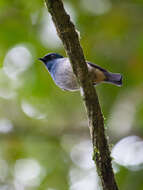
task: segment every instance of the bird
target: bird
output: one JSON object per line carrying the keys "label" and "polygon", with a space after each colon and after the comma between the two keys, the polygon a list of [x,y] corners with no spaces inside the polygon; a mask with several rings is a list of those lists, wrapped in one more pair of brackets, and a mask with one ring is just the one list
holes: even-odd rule
{"label": "bird", "polygon": [[[69,58],[63,56],[57,53],[48,53],[48,54],[41,58],[38,59],[43,62],[48,70],[50,74],[57,86],[61,88],[62,90],[71,91],[76,91],[80,89],[80,87],[77,81],[75,74],[73,73],[72,66],[71,66]],[[86,62],[91,80],[92,80],[93,85],[95,85],[99,84],[103,82],[109,83],[119,86],[123,85],[122,84],[122,75],[118,73],[112,73],[101,67],[95,64],[88,61],[86,61]]]}

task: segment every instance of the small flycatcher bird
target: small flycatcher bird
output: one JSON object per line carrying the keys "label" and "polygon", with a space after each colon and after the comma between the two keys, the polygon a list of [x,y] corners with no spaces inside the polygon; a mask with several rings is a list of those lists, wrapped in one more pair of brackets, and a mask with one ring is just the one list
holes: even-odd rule
{"label": "small flycatcher bird", "polygon": [[[73,91],[79,90],[79,86],[77,82],[76,78],[74,74],[71,66],[70,61],[68,58],[64,57],[63,56],[56,53],[50,53],[48,54],[42,58],[39,58],[39,61],[40,60],[44,63],[50,74],[57,86],[64,90]],[[115,85],[120,86],[122,85],[122,78],[121,74],[108,72],[108,71],[95,64],[86,61],[91,79],[94,85],[104,82],[111,83]]]}

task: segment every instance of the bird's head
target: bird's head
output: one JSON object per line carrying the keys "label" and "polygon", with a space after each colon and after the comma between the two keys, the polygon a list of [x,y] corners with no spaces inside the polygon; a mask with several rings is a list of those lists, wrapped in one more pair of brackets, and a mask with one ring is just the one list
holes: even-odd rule
{"label": "bird's head", "polygon": [[56,53],[50,53],[46,55],[42,58],[39,58],[39,60],[43,62],[49,71],[50,73],[51,71],[51,70],[54,64],[57,59],[63,58],[64,57]]}
{"label": "bird's head", "polygon": [[50,53],[46,55],[42,58],[40,58],[38,59],[46,64],[50,61],[51,61],[55,59],[63,58],[63,56],[56,53]]}

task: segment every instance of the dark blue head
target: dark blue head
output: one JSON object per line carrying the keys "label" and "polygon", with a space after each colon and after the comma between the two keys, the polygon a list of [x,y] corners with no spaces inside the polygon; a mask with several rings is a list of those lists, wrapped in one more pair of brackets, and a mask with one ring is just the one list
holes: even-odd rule
{"label": "dark blue head", "polygon": [[63,56],[56,53],[50,53],[46,55],[42,58],[39,58],[39,60],[40,60],[45,64],[49,71],[50,71],[51,68],[54,63],[54,60],[61,58],[63,58]]}

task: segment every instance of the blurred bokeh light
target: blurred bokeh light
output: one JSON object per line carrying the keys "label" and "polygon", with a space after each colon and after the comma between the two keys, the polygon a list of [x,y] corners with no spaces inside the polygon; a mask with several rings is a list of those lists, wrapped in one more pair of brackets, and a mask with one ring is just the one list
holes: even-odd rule
{"label": "blurred bokeh light", "polygon": [[40,183],[40,175],[42,172],[42,168],[39,163],[35,160],[29,159],[19,159],[21,160],[17,160],[15,166],[14,170],[14,174],[16,182],[22,184],[24,186],[38,186]]}
{"label": "blurred bokeh light", "polygon": [[31,65],[32,60],[32,56],[29,50],[25,47],[21,45],[22,46],[17,46],[9,50],[9,51],[5,57],[3,68],[5,72],[8,76],[9,77],[13,79],[15,79]]}
{"label": "blurred bokeh light", "polygon": [[114,161],[120,165],[124,166],[131,170],[141,170],[143,167],[143,140],[136,136],[129,136],[122,139],[116,144],[115,145],[112,151],[112,156],[114,159]]}

